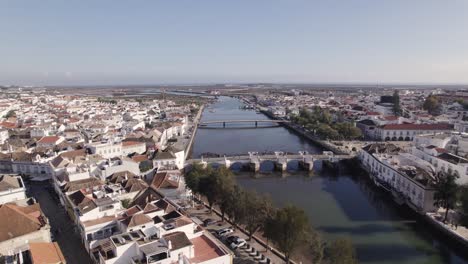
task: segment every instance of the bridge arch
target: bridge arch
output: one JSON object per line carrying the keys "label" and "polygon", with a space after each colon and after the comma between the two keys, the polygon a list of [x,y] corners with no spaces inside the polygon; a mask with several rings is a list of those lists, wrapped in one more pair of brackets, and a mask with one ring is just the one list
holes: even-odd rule
{"label": "bridge arch", "polygon": [[262,160],[260,163],[260,172],[271,172],[275,170],[275,162],[272,160]]}

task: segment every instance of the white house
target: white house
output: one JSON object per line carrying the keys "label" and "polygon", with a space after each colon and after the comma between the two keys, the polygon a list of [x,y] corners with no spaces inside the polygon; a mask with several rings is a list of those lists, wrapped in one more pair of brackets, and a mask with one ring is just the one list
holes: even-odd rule
{"label": "white house", "polygon": [[65,140],[63,137],[55,136],[43,136],[37,143],[37,147],[40,147],[50,149],[59,144]]}
{"label": "white house", "polygon": [[9,138],[9,133],[7,129],[0,129],[0,144],[4,144],[7,139]]}
{"label": "white house", "polygon": [[185,150],[172,146],[171,146],[166,149],[167,150],[157,152],[153,161],[154,163],[154,167],[161,168],[169,168],[174,167],[178,169],[182,169],[184,168],[185,156]]}
{"label": "white house", "polygon": [[125,141],[121,143],[122,147],[122,155],[125,156],[126,156],[133,153],[142,154],[146,152],[146,143],[142,142],[134,141]]}
{"label": "white house", "polygon": [[419,213],[423,213],[435,210],[434,203],[434,189],[432,185],[434,178],[434,171],[431,164],[412,155],[407,153],[402,153],[401,149],[392,144],[386,143],[376,143],[374,144],[369,144],[360,151],[358,156],[363,166],[370,174],[373,177],[375,184],[391,192],[395,200],[399,203],[405,203]]}
{"label": "white house", "polygon": [[109,141],[111,142],[105,142],[103,143],[99,142],[91,143],[86,146],[90,151],[93,154],[97,154],[105,158],[110,158],[117,157],[122,155],[122,143],[116,143]]}
{"label": "white house", "polygon": [[27,198],[25,191],[26,191],[24,183],[22,179],[19,175],[8,175],[4,174],[0,176],[0,204],[3,204],[13,202],[20,200],[23,200]]}

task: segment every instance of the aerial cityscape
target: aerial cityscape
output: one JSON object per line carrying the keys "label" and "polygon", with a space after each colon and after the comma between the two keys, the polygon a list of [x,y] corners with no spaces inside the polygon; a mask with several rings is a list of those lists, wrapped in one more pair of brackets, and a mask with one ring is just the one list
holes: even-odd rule
{"label": "aerial cityscape", "polygon": [[0,240],[0,263],[23,264],[382,264],[468,263],[468,34],[464,34],[468,25],[468,2],[351,0],[338,5],[332,1],[140,1],[6,1],[0,3],[0,29],[5,40],[0,42]]}

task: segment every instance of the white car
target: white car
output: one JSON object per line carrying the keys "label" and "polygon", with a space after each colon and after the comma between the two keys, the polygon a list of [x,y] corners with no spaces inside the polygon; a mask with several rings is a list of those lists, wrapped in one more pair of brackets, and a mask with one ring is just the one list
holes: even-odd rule
{"label": "white car", "polygon": [[230,248],[232,249],[236,249],[245,245],[246,245],[246,240],[241,238],[238,238],[230,244]]}
{"label": "white car", "polygon": [[216,232],[217,236],[220,237],[226,236],[226,235],[234,233],[234,230],[231,228],[224,228],[222,229],[221,229],[217,231]]}

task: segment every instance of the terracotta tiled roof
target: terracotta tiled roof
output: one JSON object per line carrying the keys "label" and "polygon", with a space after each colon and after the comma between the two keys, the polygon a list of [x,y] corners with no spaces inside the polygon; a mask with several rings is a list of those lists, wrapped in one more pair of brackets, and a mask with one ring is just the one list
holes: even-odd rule
{"label": "terracotta tiled roof", "polygon": [[23,207],[12,204],[5,204],[0,206],[0,217],[1,221],[0,228],[0,242],[40,230],[45,224],[44,220],[42,218],[42,213],[40,209],[38,204]]}
{"label": "terracotta tiled roof", "polygon": [[77,150],[67,151],[60,154],[60,156],[68,159],[72,159],[81,156],[86,156],[86,150],[84,149],[81,149]]}
{"label": "terracotta tiled roof", "polygon": [[190,259],[190,262],[197,263],[205,262],[205,261],[216,258],[220,256],[223,256],[224,254],[214,242],[204,235],[201,235],[201,236],[191,239],[191,243],[194,245],[194,249],[195,255],[194,257]]}
{"label": "terracotta tiled roof", "polygon": [[7,191],[11,189],[21,188],[18,178],[10,175],[0,175],[0,191]]}
{"label": "terracotta tiled roof", "polygon": [[453,129],[453,126],[449,124],[387,124],[389,125],[384,125],[383,128],[385,130],[449,130]]}
{"label": "terracotta tiled roof", "polygon": [[129,228],[141,225],[148,223],[152,223],[153,221],[150,217],[144,214],[137,214],[133,215],[127,225]]}
{"label": "terracotta tiled roof", "polygon": [[17,125],[15,123],[9,122],[2,122],[0,123],[0,127],[1,127],[9,129],[17,128]]}
{"label": "terracotta tiled roof", "polygon": [[37,242],[29,244],[29,250],[31,254],[32,263],[37,264],[62,264],[66,263],[65,259],[57,243],[58,242],[48,243],[40,243]]}
{"label": "terracotta tiled roof", "polygon": [[174,232],[163,236],[166,241],[170,241],[172,245],[172,250],[175,250],[183,248],[192,245],[192,242],[189,240],[184,232]]}
{"label": "terracotta tiled roof", "polygon": [[162,172],[164,173],[158,173],[155,175],[151,184],[152,186],[153,187],[157,189],[164,188],[176,188],[179,186],[177,182],[169,179],[169,174],[166,172]]}
{"label": "terracotta tiled roof", "polygon": [[139,163],[144,161],[148,160],[148,159],[146,155],[136,155],[132,157],[132,160]]}
{"label": "terracotta tiled roof", "polygon": [[61,137],[55,136],[46,136],[42,138],[37,142],[40,143],[49,144],[57,142],[60,138]]}
{"label": "terracotta tiled roof", "polygon": [[124,141],[123,143],[122,141],[122,146],[125,147],[133,146],[143,144],[145,143],[134,141]]}

